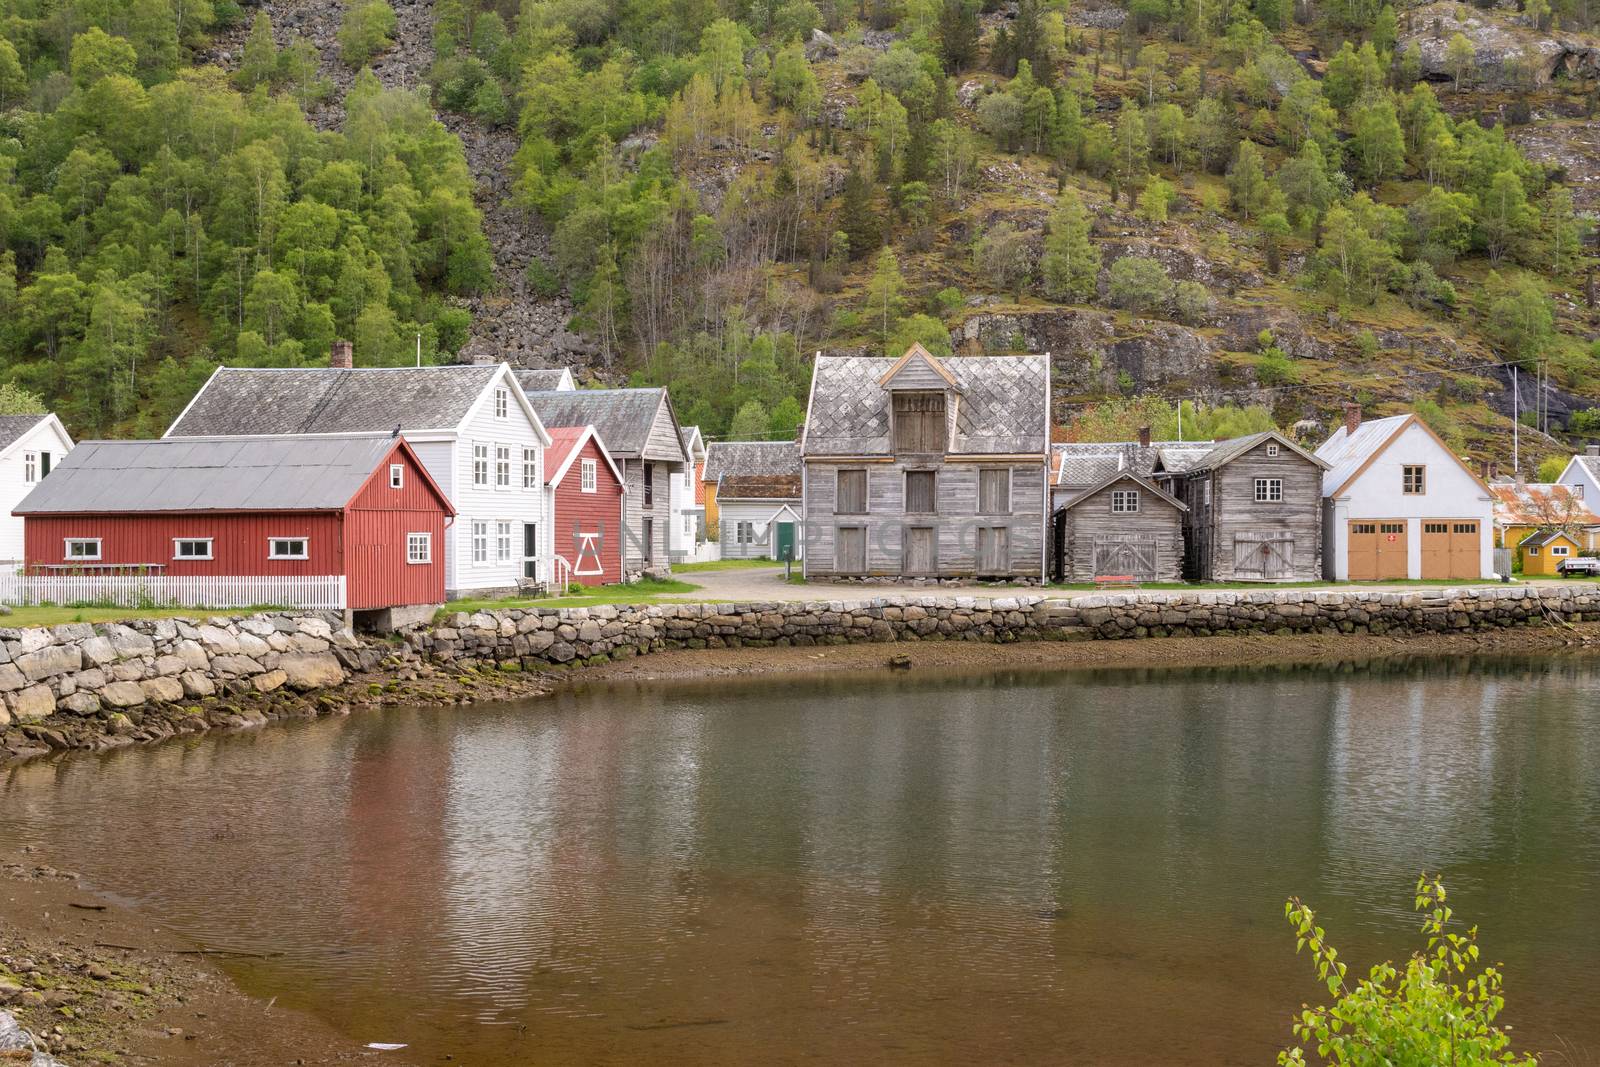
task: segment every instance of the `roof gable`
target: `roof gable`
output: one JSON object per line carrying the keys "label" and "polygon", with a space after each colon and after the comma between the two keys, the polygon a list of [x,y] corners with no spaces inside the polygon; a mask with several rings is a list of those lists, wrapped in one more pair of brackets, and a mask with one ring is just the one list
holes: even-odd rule
{"label": "roof gable", "polygon": [[888,368],[878,380],[878,386],[887,389],[960,389],[957,381],[946,367],[919,343],[914,344]]}
{"label": "roof gable", "polygon": [[0,457],[7,455],[14,449],[23,445],[30,439],[36,437],[41,430],[49,430],[69,451],[73,446],[73,441],[56,415],[51,413],[0,416]]}
{"label": "roof gable", "polygon": [[652,434],[664,410],[673,425],[672,439],[682,460],[682,445],[677,436],[676,421],[665,389],[657,388],[547,390],[528,393],[533,407],[547,424],[563,426],[593,425],[613,456],[625,458],[640,458],[648,448]]}
{"label": "roof gable", "polygon": [[1438,452],[1455,464],[1472,480],[1487,492],[1489,486],[1414,412],[1361,423],[1353,436],[1346,426],[1341,426],[1316,452],[1327,468],[1323,481],[1323,496],[1328,499],[1340,496],[1366,472],[1386,450],[1412,427],[1416,427],[1435,445]]}
{"label": "roof gable", "polygon": [[1071,509],[1080,503],[1111,487],[1123,482],[1134,483],[1183,513],[1188,511],[1188,506],[1148,480],[1129,471],[1124,470],[1111,473],[1093,485],[1079,492],[1069,501],[1063,505],[1063,510]]}
{"label": "roof gable", "polygon": [[1519,542],[1518,547],[1543,547],[1558,541],[1564,541],[1576,549],[1581,550],[1582,546],[1572,535],[1561,529],[1547,529],[1536,532]]}
{"label": "roof gable", "polygon": [[553,487],[558,486],[590,441],[595,443],[597,451],[618,485],[626,492],[626,479],[612,458],[595,428],[591,425],[582,427],[563,427],[551,430],[552,444],[547,453],[545,482]]}
{"label": "roof gable", "polygon": [[801,466],[797,444],[792,441],[715,441],[707,446],[702,479],[707,482],[718,482],[724,475],[747,476],[800,474]]}
{"label": "roof gable", "polygon": [[1328,463],[1307,451],[1276,430],[1268,430],[1221,442],[1199,457],[1186,471],[1196,472],[1219,469],[1248,454],[1261,445],[1274,442],[1302,458],[1325,470]]}

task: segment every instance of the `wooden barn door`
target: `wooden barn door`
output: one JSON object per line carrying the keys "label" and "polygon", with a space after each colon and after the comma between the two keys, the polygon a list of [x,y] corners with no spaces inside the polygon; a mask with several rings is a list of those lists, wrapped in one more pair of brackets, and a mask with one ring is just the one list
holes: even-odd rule
{"label": "wooden barn door", "polygon": [[835,568],[837,573],[849,575],[866,574],[866,529],[862,527],[841,527],[836,531]]}
{"label": "wooden barn door", "polygon": [[1242,579],[1279,580],[1292,577],[1294,573],[1294,539],[1292,534],[1278,531],[1235,534],[1235,553],[1234,564],[1235,576]]}
{"label": "wooden barn door", "polygon": [[1379,521],[1378,525],[1377,544],[1377,578],[1381,580],[1404,579],[1409,576],[1407,521]]}
{"label": "wooden barn door", "polygon": [[1156,577],[1157,543],[1154,539],[1100,538],[1094,542],[1093,563],[1093,577],[1116,577],[1127,576],[1139,581],[1153,581]]}
{"label": "wooden barn door", "polygon": [[1377,522],[1353,521],[1349,523],[1348,550],[1348,579],[1352,581],[1374,581],[1378,575],[1378,549]]}
{"label": "wooden barn door", "polygon": [[933,527],[908,527],[905,532],[905,538],[903,558],[903,573],[915,576],[924,576],[936,573],[935,550],[935,532]]}
{"label": "wooden barn door", "polygon": [[997,575],[1007,573],[1009,569],[1008,529],[1004,527],[979,528],[977,539],[977,573],[981,575]]}
{"label": "wooden barn door", "polygon": [[1424,579],[1446,579],[1452,577],[1451,528],[1452,524],[1448,522],[1423,522],[1421,540],[1421,566],[1420,577]]}
{"label": "wooden barn door", "polygon": [[1477,520],[1424,521],[1421,544],[1422,556],[1421,577],[1427,579],[1474,579],[1480,577],[1480,548],[1481,526]]}
{"label": "wooden barn door", "polygon": [[1475,579],[1481,577],[1481,524],[1477,521],[1458,521],[1452,523],[1450,546],[1450,578],[1466,578]]}

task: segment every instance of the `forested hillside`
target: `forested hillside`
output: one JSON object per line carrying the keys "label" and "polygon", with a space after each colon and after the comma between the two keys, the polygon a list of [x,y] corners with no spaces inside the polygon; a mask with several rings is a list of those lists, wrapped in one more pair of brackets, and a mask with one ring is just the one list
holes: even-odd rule
{"label": "forested hillside", "polygon": [[1367,0],[1130,0],[1114,3],[971,0],[436,0],[277,0],[242,9],[225,0],[1,0],[0,106],[6,109],[3,291],[7,374],[57,405],[78,433],[157,428],[215,363],[319,362],[335,334],[353,336],[361,364],[410,360],[419,331],[427,359],[450,359],[464,346],[517,360],[587,361],[592,376],[671,384],[682,416],[718,436],[792,433],[817,348],[897,351],[913,339],[941,352],[1051,351],[1060,420],[1078,434],[1121,433],[1144,421],[1175,432],[1181,397],[1187,436],[1326,418],[1351,399],[1376,412],[1413,405],[1451,442],[1484,456],[1508,454],[1511,364],[1520,364],[1526,460],[1565,446],[1536,430],[1600,431],[1600,356],[1591,345],[1587,179],[1600,177],[1593,113],[1600,55],[1582,2],[1394,7]]}

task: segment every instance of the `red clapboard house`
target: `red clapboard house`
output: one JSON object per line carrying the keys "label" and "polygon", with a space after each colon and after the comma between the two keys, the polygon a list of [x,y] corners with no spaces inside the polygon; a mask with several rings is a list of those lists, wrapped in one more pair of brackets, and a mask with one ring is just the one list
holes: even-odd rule
{"label": "red clapboard house", "polygon": [[14,510],[24,518],[26,569],[37,579],[140,575],[177,602],[216,606],[231,603],[303,605],[335,589],[344,609],[361,610],[445,601],[444,536],[455,510],[405,440],[386,434],[304,436],[167,438],[157,441],[86,441],[66,457]]}
{"label": "red clapboard house", "polygon": [[571,566],[571,580],[589,586],[621,582],[624,577],[622,562],[625,510],[625,482],[622,474],[609,455],[594,426],[546,427],[553,441],[547,451],[546,470],[556,554]]}

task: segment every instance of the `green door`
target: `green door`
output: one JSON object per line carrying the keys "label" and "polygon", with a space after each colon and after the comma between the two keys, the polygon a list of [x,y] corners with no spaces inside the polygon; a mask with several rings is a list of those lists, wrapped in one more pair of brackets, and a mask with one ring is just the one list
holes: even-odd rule
{"label": "green door", "polygon": [[779,561],[791,561],[795,559],[796,535],[796,524],[792,522],[781,522],[776,524],[775,559]]}

